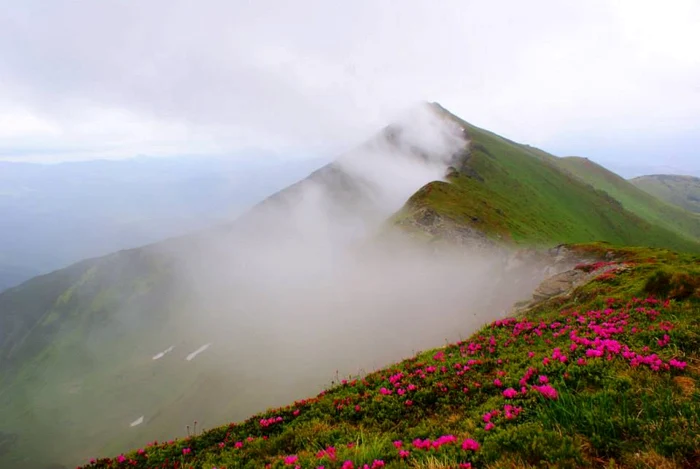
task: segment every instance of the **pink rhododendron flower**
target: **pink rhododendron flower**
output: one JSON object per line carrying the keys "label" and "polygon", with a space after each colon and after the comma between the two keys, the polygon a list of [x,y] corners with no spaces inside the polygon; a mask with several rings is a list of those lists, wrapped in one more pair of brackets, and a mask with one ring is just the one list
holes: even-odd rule
{"label": "pink rhododendron flower", "polygon": [[681,361],[675,359],[671,359],[668,364],[672,367],[682,370],[687,366],[687,362]]}
{"label": "pink rhododendron flower", "polygon": [[462,444],[462,449],[465,450],[476,451],[478,450],[480,446],[478,442],[472,439],[465,439]]}
{"label": "pink rhododendron flower", "polygon": [[556,390],[550,385],[548,384],[544,384],[546,385],[538,386],[532,386],[533,388],[545,397],[549,399],[556,400],[558,396],[558,394]]}

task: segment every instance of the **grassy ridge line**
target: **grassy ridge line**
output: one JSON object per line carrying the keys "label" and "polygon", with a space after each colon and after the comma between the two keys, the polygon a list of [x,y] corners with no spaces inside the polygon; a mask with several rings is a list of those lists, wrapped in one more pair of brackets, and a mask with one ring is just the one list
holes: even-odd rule
{"label": "grassy ridge line", "polygon": [[691,212],[700,213],[700,178],[690,176],[672,175],[649,175],[631,179],[629,182],[653,196],[672,204],[675,204]]}
{"label": "grassy ridge line", "polygon": [[133,453],[93,461],[85,468],[235,468],[239,467],[366,468],[441,468],[554,466],[558,467],[689,468],[700,465],[700,315],[700,260],[693,256],[652,249],[613,249],[608,245],[593,244],[574,247],[588,254],[615,253],[615,269],[606,272],[602,263],[577,267],[588,271],[605,271],[569,296],[553,299],[520,317],[496,321],[464,341],[424,353],[363,377],[350,377],[315,397],[251,417],[247,421],[213,429],[189,438],[162,443],[154,442]]}
{"label": "grassy ridge line", "polygon": [[669,248],[689,252],[700,252],[700,243],[658,224],[652,223],[625,209],[619,201],[607,193],[591,186],[560,166],[557,158],[533,147],[518,144],[490,132],[471,125],[455,116],[443,111],[450,118],[466,129],[470,142],[469,154],[459,163],[458,171],[449,178],[450,183],[433,182],[418,191],[395,217],[400,220],[413,217],[429,209],[452,220],[459,225],[467,226],[500,239],[510,240],[517,244],[581,243],[602,240],[618,245],[638,245]]}
{"label": "grassy ridge line", "polygon": [[575,157],[567,157],[556,160],[562,167],[599,190],[603,190],[622,203],[623,207],[649,222],[666,227],[687,238],[696,240],[700,239],[700,216],[664,201],[650,194],[614,173],[595,163],[585,158]]}

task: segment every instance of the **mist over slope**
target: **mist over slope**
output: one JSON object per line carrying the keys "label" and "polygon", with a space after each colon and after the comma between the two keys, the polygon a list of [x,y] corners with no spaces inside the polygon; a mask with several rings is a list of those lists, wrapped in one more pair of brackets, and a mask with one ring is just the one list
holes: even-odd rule
{"label": "mist over slope", "polygon": [[0,451],[17,468],[43,468],[52,463],[72,465],[96,454],[114,454],[148,441],[182,435],[186,424],[212,427],[316,392],[337,376],[370,370],[446,340],[456,340],[506,312],[515,301],[527,298],[543,277],[567,266],[552,264],[552,259],[512,252],[516,245],[549,244],[570,240],[607,239],[614,242],[654,242],[664,246],[687,241],[628,212],[612,199],[569,175],[547,160],[554,158],[471,126],[436,105],[421,105],[353,151],[256,206],[232,224],[91,260],[31,280],[0,295],[0,413],[0,432],[7,437]]}
{"label": "mist over slope", "polygon": [[[5,457],[16,467],[42,467],[50,463],[73,464],[95,453],[122,451],[145,439],[168,438],[183,432],[185,425],[197,419],[202,427],[219,424],[318,390],[336,376],[369,370],[437,342],[455,338],[504,312],[514,301],[527,296],[542,274],[542,266],[526,264],[506,272],[507,252],[501,249],[475,251],[422,245],[388,229],[385,222],[419,187],[444,176],[446,168],[467,145],[461,127],[422,105],[370,141],[260,205],[231,225],[77,264],[59,272],[37,278],[0,295],[0,368],[0,409],[4,416],[0,431],[12,435],[12,444],[1,447]],[[516,284],[505,275],[520,276],[524,270],[528,274]],[[42,440],[41,451],[31,450]]]}
{"label": "mist over slope", "polygon": [[290,158],[285,162],[279,161],[274,155],[249,152],[230,156],[153,158],[141,157],[118,161],[94,161],[54,164],[39,164],[0,161],[0,247],[0,291],[37,275],[55,270],[87,258],[104,255],[120,249],[132,248],[232,220],[268,195],[302,178],[326,162],[315,159]]}
{"label": "mist over slope", "polygon": [[648,175],[630,179],[630,183],[647,192],[652,195],[669,203],[677,205],[685,209],[696,213],[700,213],[700,178],[691,176],[675,175]]}
{"label": "mist over slope", "polygon": [[402,225],[440,234],[439,226],[442,220],[449,220],[464,229],[486,233],[495,238],[521,245],[548,245],[558,242],[582,242],[600,240],[623,245],[642,245],[671,248],[683,251],[700,252],[700,238],[693,236],[699,228],[695,215],[685,212],[678,219],[688,230],[682,234],[663,223],[643,218],[634,211],[626,207],[623,200],[586,182],[562,167],[561,159],[533,147],[517,143],[453,117],[464,129],[470,141],[469,147],[452,170],[448,179],[449,183],[438,181],[428,184],[415,194],[397,216],[396,221]]}

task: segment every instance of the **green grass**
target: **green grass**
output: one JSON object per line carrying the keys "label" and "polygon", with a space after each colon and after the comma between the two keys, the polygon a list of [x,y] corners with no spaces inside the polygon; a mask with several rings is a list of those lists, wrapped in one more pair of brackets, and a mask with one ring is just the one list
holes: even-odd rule
{"label": "green grass", "polygon": [[688,231],[682,233],[680,228],[671,226],[664,219],[654,220],[649,216],[643,217],[638,207],[650,199],[659,205],[671,208],[668,216],[672,216],[674,208],[639,191],[643,196],[635,207],[625,208],[625,200],[616,200],[615,195],[596,188],[562,168],[558,158],[532,147],[517,144],[487,131],[480,129],[449,115],[467,130],[470,140],[470,156],[462,161],[457,174],[448,182],[432,182],[418,191],[395,217],[394,221],[410,220],[422,209],[429,209],[463,226],[469,226],[493,236],[520,244],[580,243],[599,240],[619,245],[640,245],[671,248],[679,251],[700,252],[700,224],[694,215],[678,209],[684,217],[677,218],[687,224]]}
{"label": "green grass", "polygon": [[[84,467],[198,468],[279,467],[387,467],[455,468],[468,463],[475,467],[547,467],[688,468],[700,465],[700,258],[647,248],[615,249],[605,243],[575,246],[582,252],[599,255],[613,251],[619,270],[600,276],[575,291],[569,298],[554,298],[522,316],[489,324],[465,341],[430,350],[367,375],[350,377],[314,397],[256,415],[245,421],[216,428],[184,439],[145,445],[142,450],[124,455],[125,463],[113,458],[102,458]],[[543,379],[556,391],[556,398],[548,398],[535,389]],[[416,439],[442,442],[432,449],[420,449],[413,443]],[[462,449],[466,439],[476,440],[479,450]],[[507,398],[503,391],[509,387],[517,391],[515,398]],[[589,355],[598,348],[604,351],[601,357]],[[261,419],[280,419],[264,426]],[[691,287],[676,284],[690,278]],[[486,414],[494,426],[487,428]],[[669,282],[658,282],[659,274]]]}
{"label": "green grass", "polygon": [[651,223],[665,227],[687,238],[696,240],[700,239],[700,215],[695,214],[667,202],[650,194],[641,188],[593,162],[585,158],[576,157],[558,158],[559,164],[576,176],[597,189],[602,190],[621,202],[624,208]]}
{"label": "green grass", "polygon": [[630,180],[630,183],[656,197],[669,203],[677,205],[692,212],[700,213],[700,178],[690,176],[672,175],[651,175],[638,177]]}

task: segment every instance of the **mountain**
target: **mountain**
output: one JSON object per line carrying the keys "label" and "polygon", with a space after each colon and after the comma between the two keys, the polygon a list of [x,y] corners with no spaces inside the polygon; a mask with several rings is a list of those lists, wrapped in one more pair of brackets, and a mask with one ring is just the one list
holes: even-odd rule
{"label": "mountain", "polygon": [[61,270],[32,279],[0,295],[0,458],[18,469],[40,469],[83,462],[95,454],[116,454],[153,439],[165,440],[184,433],[193,420],[209,428],[318,392],[336,375],[361,374],[447,340],[456,341],[508,311],[512,304],[525,298],[547,276],[572,267],[575,259],[559,260],[528,248],[567,242],[602,240],[612,243],[648,245],[698,252],[698,243],[676,231],[654,224],[625,208],[621,202],[561,168],[556,157],[470,125],[436,105],[420,107],[352,151],[254,207],[236,221],[185,236],[84,261]]}
{"label": "mountain", "polygon": [[80,469],[135,468],[290,467],[361,468],[586,467],[655,467],[694,468],[700,466],[700,407],[697,402],[700,373],[695,364],[700,356],[697,310],[700,305],[700,276],[698,257],[645,248],[618,248],[600,244],[560,246],[555,253],[592,259],[543,283],[519,315],[492,321],[464,339],[418,353],[369,373],[342,377],[318,393],[257,414],[246,419],[204,431],[193,430],[183,439],[143,444],[138,450],[93,460]]}
{"label": "mountain", "polygon": [[572,157],[558,159],[561,166],[582,180],[590,184],[597,189],[604,191],[621,202],[624,208],[647,221],[664,227],[692,240],[700,239],[700,216],[689,212],[668,203],[642,190],[630,182],[585,158]]}
{"label": "mountain", "polygon": [[[697,252],[700,238],[700,218],[657,200],[627,183],[621,178],[598,166],[598,171],[625,184],[624,190],[608,192],[606,184],[592,184],[587,172],[575,170],[569,158],[559,158],[532,147],[516,143],[459,120],[471,143],[450,176],[449,183],[439,181],[428,184],[413,196],[398,217],[413,221],[427,211],[440,215],[476,230],[520,244],[550,244],[558,242],[584,242],[592,240],[601,240],[624,245],[645,245]],[[647,212],[639,207],[648,202]]]}
{"label": "mountain", "polygon": [[272,155],[251,154],[226,157],[196,157],[154,158],[142,157],[116,161],[94,161],[53,164],[39,164],[0,162],[0,252],[0,291],[42,273],[46,273],[89,257],[104,255],[117,250],[139,246],[230,220],[270,194],[300,179],[324,162],[317,159],[296,159],[283,164]]}
{"label": "mountain", "polygon": [[691,212],[700,213],[700,178],[691,176],[673,175],[650,175],[633,178],[629,181],[639,188],[656,197],[669,203],[677,205]]}

